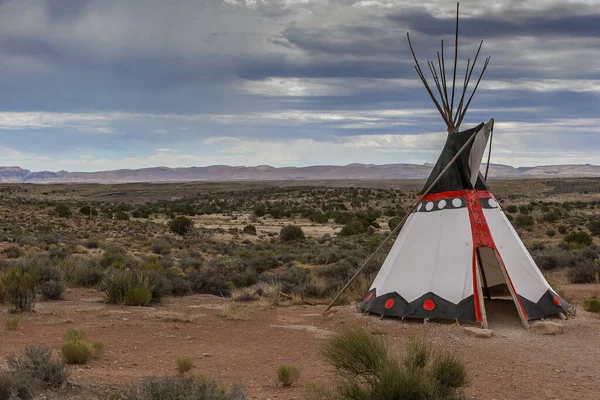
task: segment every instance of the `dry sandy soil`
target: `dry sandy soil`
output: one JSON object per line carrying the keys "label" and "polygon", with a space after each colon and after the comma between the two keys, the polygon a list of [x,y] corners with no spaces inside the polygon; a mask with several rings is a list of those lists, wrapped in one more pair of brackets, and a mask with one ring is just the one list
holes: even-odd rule
{"label": "dry sandy soil", "polygon": [[[135,382],[145,375],[175,375],[174,361],[178,356],[187,355],[195,360],[194,372],[212,377],[223,383],[243,382],[251,399],[304,399],[304,383],[311,381],[327,384],[333,377],[332,371],[319,354],[319,344],[342,326],[358,325],[385,335],[395,348],[401,349],[408,335],[419,334],[434,345],[459,354],[466,362],[471,379],[468,394],[478,399],[597,399],[600,392],[600,317],[578,309],[576,315],[563,323],[566,329],[563,335],[544,336],[522,329],[512,303],[496,300],[488,305],[488,318],[495,335],[490,339],[481,339],[468,336],[462,327],[446,322],[401,321],[396,319],[383,320],[356,312],[353,306],[338,306],[329,314],[323,317],[324,305],[311,306],[269,307],[256,303],[247,304],[249,321],[231,321],[218,316],[227,301],[214,296],[200,295],[169,299],[159,307],[123,307],[103,304],[101,292],[90,289],[69,289],[64,301],[37,303],[36,312],[25,317],[18,331],[8,331],[0,327],[0,356],[3,360],[10,352],[20,352],[27,344],[39,344],[59,350],[69,327],[83,328],[90,340],[104,341],[105,356],[84,366],[69,366],[72,381],[81,384],[84,389],[68,398],[107,398],[115,386]],[[291,389],[276,388],[275,371],[280,364],[294,364],[301,370],[301,379]],[[579,301],[595,290],[591,285],[573,285],[571,289]],[[8,312],[5,306],[0,311],[3,320]]]}

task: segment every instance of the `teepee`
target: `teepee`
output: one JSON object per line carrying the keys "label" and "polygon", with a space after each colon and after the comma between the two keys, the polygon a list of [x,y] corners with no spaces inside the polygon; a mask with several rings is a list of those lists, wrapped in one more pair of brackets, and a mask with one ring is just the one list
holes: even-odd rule
{"label": "teepee", "polygon": [[457,6],[455,53],[451,92],[446,79],[443,41],[437,64],[427,62],[439,96],[439,102],[425,78],[408,37],[416,71],[447,126],[448,136],[442,151],[413,209],[406,218],[394,244],[360,306],[362,310],[384,316],[457,319],[478,322],[487,327],[484,295],[489,299],[495,296],[511,296],[524,326],[528,328],[528,321],[566,312],[571,307],[549,285],[503,212],[498,201],[490,191],[480,170],[482,158],[493,130],[494,119],[463,131],[458,131],[490,59],[485,60],[479,79],[466,102],[465,96],[481,47],[481,43],[473,62],[468,62],[458,107],[454,110],[458,33],[458,4]]}

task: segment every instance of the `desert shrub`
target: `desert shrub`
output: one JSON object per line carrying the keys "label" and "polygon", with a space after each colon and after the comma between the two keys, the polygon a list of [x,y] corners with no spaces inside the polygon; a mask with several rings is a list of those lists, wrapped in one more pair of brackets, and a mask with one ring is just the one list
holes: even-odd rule
{"label": "desert shrub", "polygon": [[61,280],[60,272],[55,266],[53,261],[47,253],[31,253],[21,260],[20,264],[23,270],[35,276],[39,282],[46,282],[52,280]]}
{"label": "desert shrub", "polygon": [[553,212],[548,212],[544,214],[543,215],[543,220],[547,222],[554,222],[558,220],[560,216],[557,214]]}
{"label": "desert shrub", "polygon": [[[156,273],[126,270],[122,271],[118,270],[114,270],[103,279],[105,290],[105,294],[108,302],[114,304],[126,304],[126,301],[134,302],[140,300],[144,300],[149,292],[153,296],[156,285],[152,279],[161,274]],[[142,289],[140,290],[131,290],[133,289]]]}
{"label": "desert shrub", "polygon": [[519,208],[520,213],[523,215],[529,215],[532,210],[533,207],[531,205],[529,206],[525,205],[521,205]]}
{"label": "desert shrub", "polygon": [[310,221],[316,223],[325,224],[329,221],[329,217],[327,214],[321,213],[310,214],[309,219]]}
{"label": "desert shrub", "polygon": [[593,260],[579,260],[569,269],[568,274],[569,278],[572,283],[595,283],[600,281],[600,263],[598,263]]}
{"label": "desert shrub", "polygon": [[600,219],[596,219],[590,221],[587,226],[591,234],[596,236],[600,236]]}
{"label": "desert shrub", "polygon": [[388,226],[391,231],[392,231],[397,227],[400,222],[402,222],[402,218],[398,217],[393,217],[395,218],[391,218],[388,222]]}
{"label": "desert shrub", "polygon": [[558,229],[559,233],[564,234],[566,234],[568,228],[566,227],[568,226],[563,225],[559,225],[557,229]]}
{"label": "desert shrub", "polygon": [[432,399],[457,399],[462,389],[468,384],[466,369],[463,362],[453,355],[433,350],[419,339],[413,338],[408,342],[403,358],[399,359],[389,354],[385,338],[373,335],[365,329],[349,328],[340,332],[325,344],[322,351],[326,359],[335,369],[340,380],[335,394],[326,394],[324,398],[338,398],[346,400],[381,399],[413,399],[417,400]]}
{"label": "desert shrub", "polygon": [[516,217],[515,222],[515,226],[523,228],[532,226],[534,224],[534,220],[532,216],[525,214],[521,213]]}
{"label": "desert shrub", "polygon": [[200,294],[211,294],[223,296],[229,296],[232,288],[232,285],[230,281],[225,275],[223,271],[213,267],[208,266],[200,269],[190,269],[187,271],[187,275],[192,292]]}
{"label": "desert shrub", "polygon": [[544,242],[543,242],[535,241],[537,242],[532,243],[530,247],[530,250],[544,250],[546,246]]}
{"label": "desert shrub", "polygon": [[279,236],[282,241],[288,241],[304,239],[305,237],[303,230],[298,226],[294,225],[287,225],[281,229],[280,234]]}
{"label": "desert shrub", "polygon": [[600,300],[595,297],[590,298],[586,299],[582,302],[582,305],[583,309],[589,312],[598,313],[600,312]]}
{"label": "desert shrub", "polygon": [[6,258],[17,258],[21,256],[21,252],[19,247],[15,246],[12,246],[7,248],[4,250],[4,254],[8,257]]}
{"label": "desert shrub", "polygon": [[224,306],[224,307],[218,315],[223,318],[234,321],[246,321],[251,319],[251,315],[246,307],[235,302],[230,302]]}
{"label": "desert shrub", "polygon": [[95,341],[90,343],[91,352],[92,358],[100,358],[103,356],[104,352],[104,344],[99,341]]}
{"label": "desert shrub", "polygon": [[132,211],[131,216],[134,218],[149,218],[150,214],[147,210],[143,209],[136,209]]}
{"label": "desert shrub", "polygon": [[88,205],[80,207],[79,212],[81,214],[86,216],[90,216],[90,214],[93,216],[97,216],[98,212],[97,209],[90,205]]}
{"label": "desert shrub", "polygon": [[194,364],[193,359],[189,357],[180,357],[176,359],[176,366],[178,373],[183,374],[189,371],[193,368]]}
{"label": "desert shrub", "polygon": [[67,364],[86,364],[92,357],[92,350],[89,344],[88,344],[82,340],[69,340],[62,345],[61,350],[63,356]]}
{"label": "desert shrub", "polygon": [[365,233],[367,228],[363,222],[363,221],[357,219],[353,219],[344,225],[344,226],[339,233],[339,236],[351,236],[360,234]]}
{"label": "desert shrub", "polygon": [[83,242],[83,246],[88,249],[95,249],[100,247],[100,242],[98,239],[90,238],[92,239],[88,239]]}
{"label": "desert shrub", "polygon": [[23,311],[29,311],[33,309],[35,305],[35,301],[38,289],[38,281],[36,277],[29,273],[23,271],[23,269],[18,267],[12,267],[3,278],[3,282],[5,289],[5,296],[15,309]]}
{"label": "desert shrub", "polygon": [[199,399],[222,400],[246,400],[245,390],[242,385],[234,385],[228,390],[214,381],[209,379],[193,376],[178,376],[174,377],[144,377],[139,384],[129,396],[129,400],[195,400]]}
{"label": "desert shrub", "polygon": [[132,306],[147,306],[151,302],[152,298],[152,292],[146,289],[137,287],[134,287],[127,290],[124,294],[124,299],[123,301],[125,305]]}
{"label": "desert shrub", "polygon": [[181,296],[188,294],[191,290],[190,284],[186,277],[185,272],[181,268],[175,267],[170,267],[165,272],[165,278],[170,281],[171,290],[171,294]]}
{"label": "desert shrub", "polygon": [[506,211],[512,214],[517,213],[518,209],[516,205],[509,205],[506,209]]}
{"label": "desert shrub", "polygon": [[7,372],[0,370],[0,400],[28,400],[33,398],[31,386],[24,376],[17,374]]}
{"label": "desert shrub", "polygon": [[71,256],[59,262],[57,265],[67,283],[73,286],[78,286],[89,287],[97,285],[101,281],[104,276],[104,269],[99,264],[97,260],[78,256]]}
{"label": "desert shrub", "polygon": [[246,225],[243,229],[243,233],[245,234],[256,235],[257,233],[256,227],[255,226],[250,224],[251,225]]}
{"label": "desert shrub", "polygon": [[546,231],[546,235],[549,237],[554,237],[556,235],[556,231],[555,231],[551,229],[550,229]]}
{"label": "desert shrub", "polygon": [[138,264],[138,268],[142,271],[155,271],[160,273],[164,273],[164,269],[160,260],[156,255],[152,255],[148,257],[144,257],[144,259]]}
{"label": "desert shrub", "polygon": [[186,234],[193,228],[194,224],[192,220],[184,216],[178,216],[170,222],[169,226],[171,231],[182,236]]}
{"label": "desert shrub", "polygon": [[545,249],[547,250],[540,252],[532,252],[532,256],[538,267],[543,270],[550,270],[567,267],[572,265],[573,261],[573,255],[571,252],[558,248]]}
{"label": "desert shrub", "polygon": [[118,211],[114,216],[115,219],[121,221],[126,221],[130,219],[130,215],[126,212],[122,211]]}
{"label": "desert shrub", "polygon": [[564,239],[568,244],[575,248],[582,248],[588,246],[592,244],[592,239],[589,234],[583,231],[579,231],[577,232],[573,231],[567,235]]}
{"label": "desert shrub", "polygon": [[290,365],[281,365],[277,371],[277,378],[279,383],[284,387],[288,387],[292,385],[299,377],[300,373],[297,367]]}
{"label": "desert shrub", "polygon": [[111,246],[106,248],[100,260],[100,265],[105,268],[113,265],[118,262],[125,262],[126,255],[126,251],[122,248],[117,246]]}
{"label": "desert shrub", "polygon": [[565,201],[562,205],[562,206],[566,211],[570,211],[572,209],[571,204],[567,201]]}
{"label": "desert shrub", "polygon": [[156,238],[152,244],[152,252],[159,255],[166,255],[171,253],[172,248],[171,244],[167,239],[163,238]]}
{"label": "desert shrub", "polygon": [[50,280],[40,284],[39,288],[41,296],[45,300],[56,300],[60,299],[62,295],[66,288],[63,281]]}
{"label": "desert shrub", "polygon": [[9,372],[22,377],[28,377],[48,387],[55,388],[62,387],[66,384],[68,377],[68,373],[63,362],[57,358],[53,356],[52,350],[33,345],[25,347],[24,351],[22,356],[18,357],[13,354],[7,358],[7,364]]}
{"label": "desert shrub", "polygon": [[75,340],[83,341],[85,338],[85,333],[82,329],[76,328],[69,328],[66,335],[67,341],[77,341]]}
{"label": "desert shrub", "polygon": [[9,330],[16,330],[19,328],[21,320],[21,316],[19,315],[13,315],[15,316],[10,316],[6,319],[5,324],[6,329]]}
{"label": "desert shrub", "polygon": [[71,209],[65,204],[64,203],[60,203],[55,207],[55,211],[59,217],[64,218],[68,217],[72,215]]}
{"label": "desert shrub", "polygon": [[259,282],[253,285],[235,290],[232,294],[232,300],[239,302],[251,301],[263,299],[271,303],[277,303],[280,295],[280,289],[279,285],[273,283]]}

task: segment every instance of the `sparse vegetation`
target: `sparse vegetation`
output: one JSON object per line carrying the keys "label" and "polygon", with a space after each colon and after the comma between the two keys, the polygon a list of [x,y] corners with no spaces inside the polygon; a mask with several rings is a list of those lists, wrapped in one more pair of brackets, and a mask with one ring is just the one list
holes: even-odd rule
{"label": "sparse vegetation", "polygon": [[104,347],[102,342],[96,342],[88,343],[85,339],[85,333],[80,329],[69,328],[67,332],[66,341],[61,348],[62,356],[67,364],[85,364],[92,358],[99,358],[103,355]]}
{"label": "sparse vegetation", "polygon": [[179,216],[171,221],[170,226],[171,231],[182,236],[187,234],[192,229],[194,224],[192,220],[183,216]]}
{"label": "sparse vegetation", "polygon": [[572,232],[567,235],[564,239],[568,244],[575,248],[581,248],[592,245],[592,239],[589,234],[583,231],[579,231],[577,232]]}
{"label": "sparse vegetation", "polygon": [[300,375],[298,368],[292,365],[281,365],[277,371],[277,378],[279,383],[284,387],[288,387],[292,385],[292,384],[296,382]]}
{"label": "sparse vegetation", "polygon": [[15,316],[10,316],[6,319],[5,324],[6,329],[9,330],[15,330],[19,329],[20,324],[21,320],[21,316],[19,315],[13,315]]}
{"label": "sparse vegetation", "polygon": [[280,239],[283,241],[290,241],[304,239],[305,237],[303,230],[298,226],[294,225],[288,225],[281,229],[280,234]]}
{"label": "sparse vegetation", "polygon": [[152,376],[143,378],[139,384],[129,393],[125,393],[125,398],[129,400],[194,400],[198,399],[223,400],[246,400],[245,388],[241,385],[234,385],[228,389],[212,380],[203,377],[191,376],[161,377],[156,377]]}
{"label": "sparse vegetation", "polygon": [[590,298],[586,299],[582,302],[582,306],[586,311],[595,313],[599,313],[600,311],[600,300],[595,297]]}
{"label": "sparse vegetation", "polygon": [[36,346],[27,346],[24,350],[23,355],[18,357],[13,354],[7,358],[8,372],[14,374],[23,378],[26,377],[34,381],[35,384],[40,384],[49,388],[61,388],[67,383],[68,375],[63,362],[53,355],[52,350]]}
{"label": "sparse vegetation", "polygon": [[38,287],[38,279],[33,275],[23,271],[23,268],[15,267],[9,270],[3,279],[3,284],[6,297],[16,310],[23,311],[30,311],[34,308]]}
{"label": "sparse vegetation", "polygon": [[403,358],[397,358],[390,353],[384,337],[371,335],[366,329],[350,328],[342,331],[326,343],[323,349],[324,356],[335,369],[339,377],[338,386],[334,393],[329,393],[321,398],[364,399],[459,399],[463,388],[468,384],[467,372],[463,362],[454,355],[433,349],[418,338],[413,338],[408,342]]}
{"label": "sparse vegetation", "polygon": [[194,364],[193,359],[189,357],[185,356],[186,357],[180,357],[176,359],[176,367],[179,374],[183,374],[190,371],[193,368]]}
{"label": "sparse vegetation", "polygon": [[223,310],[218,314],[225,319],[236,321],[245,321],[251,319],[251,315],[246,307],[235,302],[230,302],[224,306]]}
{"label": "sparse vegetation", "polygon": [[243,233],[246,234],[252,235],[256,235],[257,233],[256,227],[253,225],[246,225],[243,229]]}

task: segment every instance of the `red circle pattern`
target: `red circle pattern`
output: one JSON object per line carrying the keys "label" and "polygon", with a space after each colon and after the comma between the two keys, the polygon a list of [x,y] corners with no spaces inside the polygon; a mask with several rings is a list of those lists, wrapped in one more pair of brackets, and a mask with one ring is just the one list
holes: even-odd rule
{"label": "red circle pattern", "polygon": [[559,306],[563,305],[562,304],[559,297],[555,295],[554,295],[552,300],[555,305]]}
{"label": "red circle pattern", "polygon": [[372,299],[373,295],[373,293],[370,293],[365,299],[366,302],[370,301]]}
{"label": "red circle pattern", "polygon": [[423,308],[427,311],[432,311],[436,306],[434,301],[430,299],[426,299],[423,304]]}
{"label": "red circle pattern", "polygon": [[385,304],[385,309],[389,309],[393,307],[395,303],[395,300],[393,299],[388,299]]}

